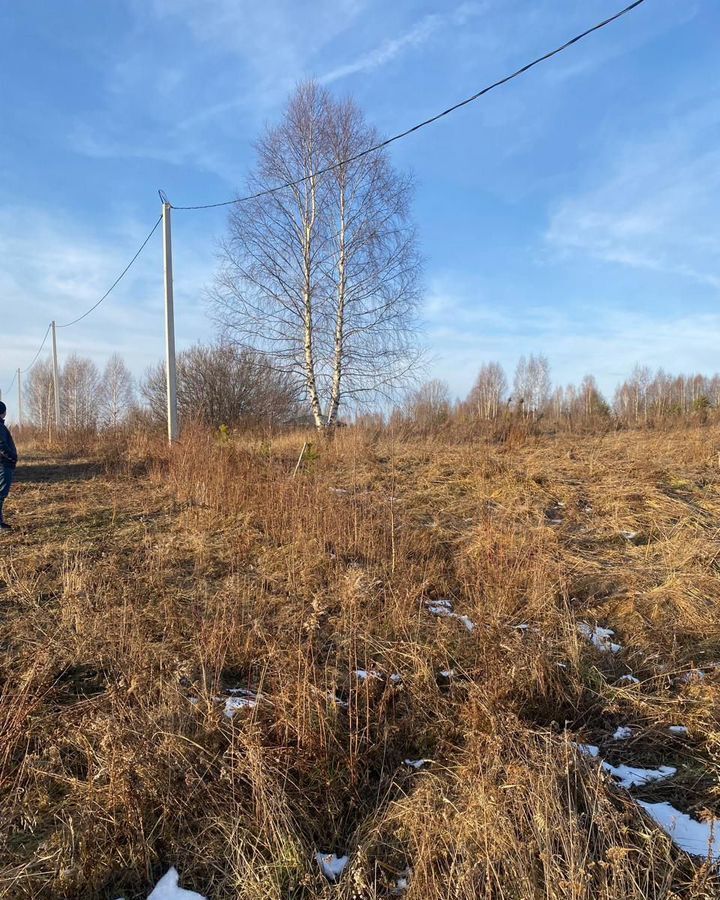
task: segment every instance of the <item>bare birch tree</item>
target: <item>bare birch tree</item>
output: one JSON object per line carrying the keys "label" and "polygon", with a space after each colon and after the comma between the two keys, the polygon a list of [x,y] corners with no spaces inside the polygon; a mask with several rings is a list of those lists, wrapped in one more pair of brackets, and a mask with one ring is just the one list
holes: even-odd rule
{"label": "bare birch tree", "polygon": [[476,415],[480,418],[489,419],[495,419],[499,414],[500,409],[508,390],[508,382],[504,371],[500,363],[490,362],[482,366],[468,397],[468,402]]}
{"label": "bare birch tree", "polygon": [[41,429],[50,429],[54,423],[55,415],[52,362],[48,359],[37,361],[26,377],[23,393],[28,417],[30,422]]}
{"label": "bare birch tree", "polygon": [[270,364],[301,381],[317,428],[334,425],[343,399],[358,405],[365,399],[387,394],[404,381],[419,358],[415,338],[419,261],[414,230],[409,222],[410,181],[393,171],[386,153],[380,151],[347,161],[377,141],[377,136],[353,101],[336,102],[327,90],[312,82],[300,86],[292,97],[280,124],[268,130],[257,146],[258,162],[249,184],[249,193],[266,191],[284,183],[305,179],[301,183],[238,205],[230,214],[228,235],[222,246],[222,263],[212,295],[218,320],[228,338],[263,355]]}
{"label": "bare birch tree", "polygon": [[64,426],[71,429],[94,429],[98,422],[100,391],[100,376],[97,366],[92,360],[73,354],[63,364],[60,380],[61,414]]}
{"label": "bare birch tree", "polygon": [[105,366],[99,388],[99,419],[101,426],[109,428],[117,428],[124,422],[135,403],[135,385],[133,377],[121,356],[115,352]]}

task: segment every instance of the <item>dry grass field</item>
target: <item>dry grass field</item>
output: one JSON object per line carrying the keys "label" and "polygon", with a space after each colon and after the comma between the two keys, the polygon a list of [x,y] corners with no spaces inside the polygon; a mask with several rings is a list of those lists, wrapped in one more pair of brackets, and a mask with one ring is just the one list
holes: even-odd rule
{"label": "dry grass field", "polygon": [[[331,442],[316,441],[293,478],[304,435],[220,440],[209,434],[188,435],[171,453],[141,437],[71,458],[27,445],[6,513],[16,527],[0,547],[0,897],[143,899],[172,864],[184,885],[213,900],[403,897],[407,900],[699,898],[720,897],[719,873],[706,858],[681,851],[649,813],[667,803],[696,820],[701,835],[720,811],[720,428],[458,444],[343,428]],[[349,857],[336,885],[322,875],[318,853]]]}

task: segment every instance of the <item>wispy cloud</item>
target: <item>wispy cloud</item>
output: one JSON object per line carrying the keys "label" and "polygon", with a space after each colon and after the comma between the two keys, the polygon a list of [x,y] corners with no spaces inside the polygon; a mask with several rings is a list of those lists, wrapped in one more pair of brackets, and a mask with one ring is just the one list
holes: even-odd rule
{"label": "wispy cloud", "polygon": [[[147,225],[129,220],[116,222],[112,232],[102,235],[77,223],[72,217],[58,213],[52,216],[40,210],[17,206],[0,208],[0,256],[6,261],[0,271],[0,293],[3,297],[3,348],[0,386],[5,390],[15,368],[26,368],[38,348],[50,320],[70,320],[88,308],[106,291],[136,250]],[[120,351],[136,375],[162,355],[164,326],[161,247],[158,233],[121,283],[97,311],[76,326],[58,332],[60,357],[76,351],[103,365],[113,352]],[[183,246],[176,282],[178,343],[182,346],[210,335],[211,326],[198,299],[215,266],[209,246],[204,256]]]}
{"label": "wispy cloud", "polygon": [[498,360],[511,377],[518,358],[523,354],[542,352],[549,357],[554,383],[579,382],[585,373],[595,374],[603,391],[611,397],[618,382],[625,378],[637,362],[675,372],[713,372],[719,369],[716,349],[720,340],[720,313],[686,311],[660,317],[655,310],[624,310],[610,304],[600,307],[589,298],[581,299],[569,310],[546,305],[524,306],[521,311],[500,308],[481,291],[478,299],[478,287],[456,283],[451,280],[437,281],[431,288],[425,313],[428,334],[435,356],[433,375],[447,380],[454,395],[465,397],[482,362]]}
{"label": "wispy cloud", "polygon": [[564,258],[583,255],[617,265],[663,273],[715,288],[720,287],[720,234],[717,227],[717,211],[720,199],[720,103],[704,104],[679,116],[673,108],[664,110],[664,126],[661,134],[612,140],[603,154],[611,160],[601,164],[585,189],[558,202],[553,210],[545,236],[546,246]]}
{"label": "wispy cloud", "polygon": [[354,60],[333,69],[321,76],[320,81],[327,84],[355,74],[372,71],[389,63],[407,51],[418,47],[426,43],[438,32],[450,26],[462,26],[471,18],[480,14],[487,7],[477,3],[464,3],[448,14],[430,14],[423,17],[402,35],[385,41],[378,46],[360,55]]}

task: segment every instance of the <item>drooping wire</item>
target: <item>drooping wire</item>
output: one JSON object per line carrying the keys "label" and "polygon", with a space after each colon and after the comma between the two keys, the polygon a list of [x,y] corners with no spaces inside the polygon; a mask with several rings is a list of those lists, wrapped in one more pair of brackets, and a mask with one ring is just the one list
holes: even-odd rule
{"label": "drooping wire", "polygon": [[162,219],[161,214],[135,254],[130,261],[103,296],[84,313],[72,321],[62,324],[57,324],[56,328],[66,328],[76,324],[82,320],[95,310],[110,294],[123,278],[135,262],[142,252],[156,230]]}
{"label": "drooping wire", "polygon": [[646,0],[635,0],[630,5],[565,42],[560,46],[540,56],[504,77],[483,88],[476,93],[421,122],[341,161],[337,162],[299,179],[283,183],[275,187],[242,197],[219,202],[199,205],[175,206],[171,204],[175,210],[196,210],[217,208],[245,202],[278,192],[285,189],[299,185],[311,179],[332,171],[379,150],[403,138],[477,100],[484,95],[518,77],[543,62],[555,56],[586,37],[624,16],[642,4]]}
{"label": "drooping wire", "polygon": [[51,328],[51,323],[48,326],[41,344],[32,361],[25,369],[20,370],[22,375],[27,372],[32,368],[39,357],[47,341]]}

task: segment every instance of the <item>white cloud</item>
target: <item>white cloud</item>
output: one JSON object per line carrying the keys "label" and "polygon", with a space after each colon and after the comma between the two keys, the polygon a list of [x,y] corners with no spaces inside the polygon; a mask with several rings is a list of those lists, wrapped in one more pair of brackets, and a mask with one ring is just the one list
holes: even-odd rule
{"label": "white cloud", "polygon": [[616,384],[626,377],[637,362],[673,372],[696,372],[711,373],[718,370],[717,347],[720,342],[720,313],[685,311],[661,317],[656,310],[630,310],[599,302],[589,296],[579,300],[571,308],[542,305],[505,308],[488,299],[488,291],[473,285],[444,280],[432,285],[424,318],[435,359],[431,376],[447,379],[454,394],[465,397],[483,361],[497,360],[504,366],[510,379],[519,356],[540,351],[549,357],[554,383],[579,382],[586,373],[595,374],[603,391],[611,398]]}
{"label": "white cloud", "polygon": [[[39,210],[19,207],[0,208],[0,255],[6,261],[0,271],[0,292],[3,297],[3,349],[0,385],[5,391],[15,369],[28,367],[52,318],[61,324],[81,314],[103,295],[136,251],[150,224],[127,219],[116,223],[113,231],[101,236],[64,215],[51,216]],[[136,375],[164,353],[163,268],[160,232],[159,228],[144,252],[113,292],[96,311],[72,328],[57,330],[60,358],[72,352],[88,356],[102,366],[113,352],[120,352]],[[198,242],[204,249],[196,251],[182,233],[175,243],[176,328],[179,347],[211,336],[212,329],[200,297],[215,268],[209,240]]]}
{"label": "white cloud", "polygon": [[678,116],[673,108],[664,109],[662,131],[656,135],[614,139],[603,154],[611,162],[602,162],[587,188],[561,200],[552,212],[545,236],[547,246],[562,258],[586,256],[623,266],[663,273],[715,288],[720,287],[720,234],[717,228],[717,210],[720,203],[720,104],[711,103]]}
{"label": "white cloud", "polygon": [[354,74],[372,71],[392,61],[408,49],[416,48],[424,44],[437,32],[449,26],[462,26],[471,18],[480,14],[487,7],[476,3],[464,3],[448,14],[427,14],[401,36],[385,41],[375,48],[361,55],[353,61],[335,68],[320,77],[320,81],[328,84]]}

